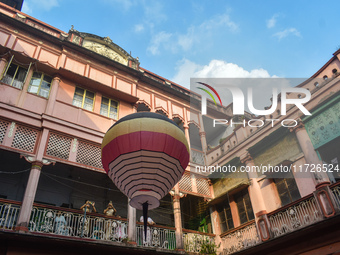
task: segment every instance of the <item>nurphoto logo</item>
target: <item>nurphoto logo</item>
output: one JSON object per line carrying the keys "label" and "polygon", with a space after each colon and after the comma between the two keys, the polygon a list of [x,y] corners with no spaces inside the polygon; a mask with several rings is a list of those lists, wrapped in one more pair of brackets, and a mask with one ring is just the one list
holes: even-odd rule
{"label": "nurphoto logo", "polygon": [[[218,102],[222,106],[226,107],[232,103],[232,115],[245,115],[247,113],[258,116],[270,116],[275,112],[279,112],[279,116],[283,116],[287,115],[287,110],[295,106],[305,115],[311,115],[304,105],[311,99],[311,94],[309,90],[299,87],[292,87],[291,82],[287,79],[226,79],[217,79],[210,78],[206,79],[198,79],[194,80],[191,89],[196,90],[201,96],[201,115],[207,115],[207,99],[212,100],[217,107]],[[264,119],[253,119],[246,121],[244,118],[242,122],[236,122],[229,118],[227,119],[213,119],[213,126],[227,124],[234,125],[241,124],[253,127],[263,126],[267,122],[271,122],[273,127],[277,119],[270,118]],[[297,121],[293,119],[283,119],[280,124],[285,127],[293,127],[297,125]],[[229,104],[222,105],[222,99]],[[267,100],[267,105],[263,105]]]}

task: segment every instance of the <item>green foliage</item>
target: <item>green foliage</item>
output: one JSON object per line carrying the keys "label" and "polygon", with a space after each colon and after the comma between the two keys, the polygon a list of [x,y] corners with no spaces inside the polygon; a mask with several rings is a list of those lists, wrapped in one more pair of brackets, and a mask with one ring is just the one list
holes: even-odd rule
{"label": "green foliage", "polygon": [[220,244],[217,246],[214,241],[210,241],[209,239],[205,239],[203,243],[202,242],[201,247],[200,254],[212,255],[216,255],[217,254],[217,250],[220,246]]}

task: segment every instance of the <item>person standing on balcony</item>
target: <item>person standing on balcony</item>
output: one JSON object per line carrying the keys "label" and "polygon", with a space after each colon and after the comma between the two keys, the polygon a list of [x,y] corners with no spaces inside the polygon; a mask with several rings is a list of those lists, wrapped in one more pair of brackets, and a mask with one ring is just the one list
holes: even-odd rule
{"label": "person standing on balcony", "polygon": [[85,235],[91,236],[92,232],[92,223],[89,224],[89,220],[85,219],[87,218],[86,215],[88,213],[95,212],[95,213],[97,212],[95,206],[95,202],[90,202],[92,201],[87,200],[84,205],[81,206],[80,209],[83,210],[84,214],[84,216],[82,220],[81,235],[82,238]]}
{"label": "person standing on balcony", "polygon": [[55,219],[55,233],[59,235],[67,235],[66,222],[65,218],[62,214],[61,211],[58,211],[57,216]]}
{"label": "person standing on balcony", "polygon": [[[147,221],[149,225],[155,225],[156,223],[150,218],[152,217],[148,217]],[[140,218],[140,222],[142,222],[143,224],[144,220],[143,216],[142,215]]]}
{"label": "person standing on balcony", "polygon": [[112,203],[112,202],[111,200],[108,204],[107,208],[104,210],[104,214],[107,216],[115,216],[116,211],[117,212]]}
{"label": "person standing on balcony", "polygon": [[[109,220],[111,221],[107,221],[105,227],[106,236],[106,240],[110,240],[112,234],[112,230],[113,226],[117,226],[114,224],[113,225],[113,221]],[[104,214],[107,216],[115,216],[116,210],[113,205],[111,200],[108,204],[107,208],[104,210]]]}
{"label": "person standing on balcony", "polygon": [[[151,230],[148,226],[147,229],[147,235],[145,240],[145,236],[142,234],[143,241],[143,245],[150,246],[151,244],[152,234]],[[148,225],[152,225],[153,225],[157,224],[150,218],[152,217],[148,217],[147,220]],[[140,222],[144,223],[144,218],[142,215],[140,218]]]}
{"label": "person standing on balcony", "polygon": [[88,199],[84,205],[80,207],[80,209],[87,213],[95,212],[95,213],[97,212],[95,206],[95,202],[92,202],[90,201]]}

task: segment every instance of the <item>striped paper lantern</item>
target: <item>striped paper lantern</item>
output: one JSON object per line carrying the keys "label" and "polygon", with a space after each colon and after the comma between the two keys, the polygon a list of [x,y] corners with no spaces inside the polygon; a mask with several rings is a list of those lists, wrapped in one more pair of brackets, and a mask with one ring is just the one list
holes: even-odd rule
{"label": "striped paper lantern", "polygon": [[189,161],[189,149],[187,141],[183,132],[173,121],[162,115],[156,113],[144,112],[139,112],[124,117],[115,123],[107,132],[104,137],[102,145],[102,160],[103,166],[108,175],[119,189],[130,198],[130,205],[141,210],[146,203],[149,210],[158,207],[160,203],[159,200],[165,196],[181,178]]}

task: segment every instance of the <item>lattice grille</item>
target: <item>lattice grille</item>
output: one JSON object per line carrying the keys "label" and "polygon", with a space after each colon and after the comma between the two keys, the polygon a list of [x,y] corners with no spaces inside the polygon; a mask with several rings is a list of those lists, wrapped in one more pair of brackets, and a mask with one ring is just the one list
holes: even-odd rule
{"label": "lattice grille", "polygon": [[46,151],[46,155],[47,155],[63,159],[68,160],[69,156],[72,139],[70,138],[55,134],[51,133],[49,138],[48,145]]}
{"label": "lattice grille", "polygon": [[81,142],[79,142],[76,159],[76,162],[86,165],[92,166],[98,168],[102,168],[101,155],[101,149],[100,147],[85,143]]}
{"label": "lattice grille", "polygon": [[196,180],[197,192],[201,194],[210,196],[210,190],[208,180],[203,178],[197,177]]}
{"label": "lattice grille", "polygon": [[25,127],[21,126],[17,126],[17,128],[14,137],[11,147],[30,152],[33,152],[37,138],[38,134],[38,131]]}
{"label": "lattice grille", "polygon": [[186,174],[184,174],[179,182],[179,187],[181,190],[192,191],[192,183],[190,175]]}
{"label": "lattice grille", "polygon": [[7,127],[8,129],[9,124],[8,122],[2,121],[0,119],[0,144],[2,144],[4,138],[6,133]]}

